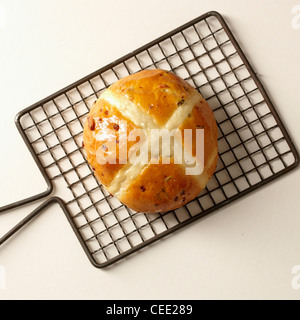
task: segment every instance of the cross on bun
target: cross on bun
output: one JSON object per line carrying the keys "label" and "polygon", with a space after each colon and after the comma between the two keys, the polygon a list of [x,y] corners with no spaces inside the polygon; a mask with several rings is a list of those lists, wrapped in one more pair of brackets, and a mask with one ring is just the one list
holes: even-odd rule
{"label": "cross on bun", "polygon": [[[187,82],[171,72],[158,69],[140,71],[119,80],[106,89],[92,107],[85,124],[84,131],[84,145],[88,161],[98,179],[110,194],[118,198],[122,203],[135,211],[148,213],[163,212],[176,209],[194,199],[206,185],[216,169],[218,156],[217,139],[217,127],[213,112],[200,93]],[[172,138],[169,148],[164,146],[163,138],[156,137],[159,129],[179,133]],[[187,168],[197,166],[202,169],[196,174],[188,174]],[[184,139],[186,130],[190,129],[192,140]],[[197,130],[204,133],[202,141],[197,141]],[[202,142],[202,155],[198,156],[197,149]],[[153,156],[151,145],[156,151]],[[194,160],[193,164],[186,159]]]}

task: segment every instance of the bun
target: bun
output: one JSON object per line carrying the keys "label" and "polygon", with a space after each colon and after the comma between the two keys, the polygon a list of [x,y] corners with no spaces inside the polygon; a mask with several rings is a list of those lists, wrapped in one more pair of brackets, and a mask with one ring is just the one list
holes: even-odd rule
{"label": "bun", "polygon": [[[84,129],[84,143],[87,159],[93,169],[98,180],[105,186],[109,193],[118,198],[122,203],[135,211],[149,213],[164,212],[178,208],[195,198],[205,186],[215,171],[218,157],[217,140],[217,127],[213,112],[200,93],[187,82],[171,72],[158,69],[142,71],[119,80],[105,90],[90,110]],[[158,129],[164,129],[178,133],[175,137],[171,139],[170,150],[165,146],[163,138],[158,138]],[[195,140],[197,129],[204,129],[204,137],[202,145],[204,149],[204,155],[201,160],[197,153],[200,142]],[[187,174],[187,169],[195,170],[195,162],[201,169],[198,174]],[[192,139],[190,144],[185,138],[185,129],[190,129]],[[149,146],[157,149],[153,157],[152,149]],[[197,159],[193,164],[186,159]],[[148,148],[143,148],[148,140]],[[180,147],[184,154],[180,155]]]}

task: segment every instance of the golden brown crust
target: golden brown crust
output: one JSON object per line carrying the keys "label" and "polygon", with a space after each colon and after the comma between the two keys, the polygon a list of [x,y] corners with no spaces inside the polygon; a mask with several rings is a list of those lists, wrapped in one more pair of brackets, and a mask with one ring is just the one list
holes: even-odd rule
{"label": "golden brown crust", "polygon": [[[194,199],[205,186],[215,171],[218,157],[217,148],[217,127],[213,113],[208,104],[198,92],[185,81],[172,73],[158,69],[153,70],[145,70],[117,81],[100,97],[91,110],[84,127],[84,143],[88,161],[93,168],[96,176],[105,187],[122,202],[133,210],[147,213],[154,212],[163,212],[175,209]],[[183,133],[185,129],[192,129],[193,135],[193,143],[191,147],[182,145],[194,158],[196,154],[196,129],[204,129],[204,169],[202,173],[196,176],[186,174],[186,164],[174,164],[173,155],[171,155],[171,164],[156,164],[134,165],[129,162],[128,151],[137,141],[126,141],[125,151],[127,164],[120,163],[119,151],[121,147],[117,142],[115,152],[111,152],[111,156],[115,155],[116,163],[99,164],[98,150],[105,154],[112,150],[106,147],[110,140],[120,141],[120,131],[128,135],[131,130],[140,128],[148,129],[154,128],[161,129],[165,128],[172,129],[177,128]],[[122,121],[127,123],[126,130],[121,128]]]}
{"label": "golden brown crust", "polygon": [[[202,189],[203,189],[212,176],[215,171],[217,166],[218,154],[217,135],[218,137],[217,127],[213,112],[207,102],[202,98],[194,107],[192,111],[185,120],[179,128],[182,134],[182,143],[185,149],[191,153],[193,157],[196,157],[196,129],[204,129],[204,166],[202,175],[197,176],[198,182]],[[184,139],[184,129],[192,129],[192,140],[193,142],[192,146],[185,146]]]}
{"label": "golden brown crust", "polygon": [[[200,100],[194,107],[191,113],[189,113],[186,119],[179,128],[182,134],[182,142],[184,146],[184,129],[191,129],[192,131],[193,140],[191,141],[196,141],[196,129],[204,129],[204,166],[206,167],[212,155],[216,154],[217,146],[217,127],[216,122],[214,118],[213,112],[208,104],[205,100]],[[196,156],[196,143],[193,143],[191,152],[194,157]]]}
{"label": "golden brown crust", "polygon": [[[88,161],[95,172],[96,177],[102,182],[104,186],[108,186],[112,181],[115,176],[126,164],[120,164],[120,151],[119,153],[121,139],[120,138],[120,133],[122,130],[122,122],[126,121],[126,135],[127,137],[129,132],[136,128],[136,127],[131,121],[127,119],[114,107],[104,100],[100,98],[96,102],[92,108],[85,123],[83,139]],[[100,164],[97,158],[97,151],[102,149],[104,156],[108,156],[110,150],[109,146],[112,145],[113,141],[115,141],[115,153],[112,147],[111,157],[116,159],[115,163],[110,163]],[[126,153],[126,161],[128,161],[128,150],[137,142],[125,140],[127,144]]]}
{"label": "golden brown crust", "polygon": [[175,164],[171,160],[171,164],[151,164],[146,167],[139,176],[121,196],[119,200],[129,207],[135,209],[136,211],[149,213],[169,211],[180,207],[192,200],[198,195],[201,189],[195,178],[192,176],[187,176],[184,169],[181,165]]}
{"label": "golden brown crust", "polygon": [[140,107],[143,111],[151,116],[155,121],[160,126],[166,123],[166,122],[177,108],[183,104],[185,100],[189,98],[195,89],[193,88],[186,82],[177,76],[170,72],[158,69],[152,70],[145,70],[124,78],[120,80],[111,86],[109,89],[117,95],[126,95],[130,101]]}

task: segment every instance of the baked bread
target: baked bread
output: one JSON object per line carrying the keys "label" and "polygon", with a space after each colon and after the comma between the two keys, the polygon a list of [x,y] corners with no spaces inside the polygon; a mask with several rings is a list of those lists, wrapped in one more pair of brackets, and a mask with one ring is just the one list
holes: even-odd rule
{"label": "baked bread", "polygon": [[[217,142],[217,127],[213,112],[200,93],[187,82],[171,72],[158,69],[144,70],[119,80],[106,89],[92,107],[85,124],[84,131],[84,145],[88,161],[94,171],[96,177],[106,188],[110,194],[118,198],[122,203],[135,211],[149,213],[164,212],[178,208],[195,198],[206,185],[216,169],[218,155]],[[157,138],[158,128],[180,133],[173,138],[169,151],[165,148],[161,138]],[[197,156],[197,146],[196,135],[197,129],[204,131],[204,138],[201,143],[204,148],[204,156]],[[187,167],[193,167],[186,159],[194,159],[194,166],[202,169],[196,174],[187,174]],[[193,140],[184,140],[185,129],[190,129]],[[150,154],[149,145],[157,148],[155,155]],[[176,157],[175,151],[184,151]],[[148,149],[142,148],[147,141]]]}

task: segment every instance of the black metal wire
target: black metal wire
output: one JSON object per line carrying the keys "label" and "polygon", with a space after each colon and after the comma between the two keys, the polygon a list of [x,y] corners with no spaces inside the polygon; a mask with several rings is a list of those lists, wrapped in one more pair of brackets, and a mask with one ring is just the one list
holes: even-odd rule
{"label": "black metal wire", "polygon": [[[207,214],[243,196],[295,168],[299,162],[299,157],[291,140],[262,85],[222,17],[217,12],[210,12],[169,33],[99,70],[70,86],[26,109],[19,114],[16,120],[17,127],[47,182],[49,190],[35,197],[1,208],[0,212],[41,198],[51,193],[54,185],[64,182],[70,199],[66,200],[66,195],[48,202],[41,209],[54,202],[59,202],[87,255],[94,266],[105,267],[123,258]],[[170,70],[184,78],[200,91],[214,111],[218,124],[219,160],[217,170],[207,186],[197,198],[182,208],[166,213],[149,215],[133,212],[111,196],[95,178],[93,172],[86,161],[82,145],[83,124],[93,103],[110,84],[123,77],[143,69],[160,68]],[[252,83],[251,89],[246,88],[248,82]],[[238,73],[247,73],[241,79]],[[221,70],[226,65],[227,71]],[[226,82],[231,78],[233,83]],[[34,216],[40,211],[36,209]]]}

